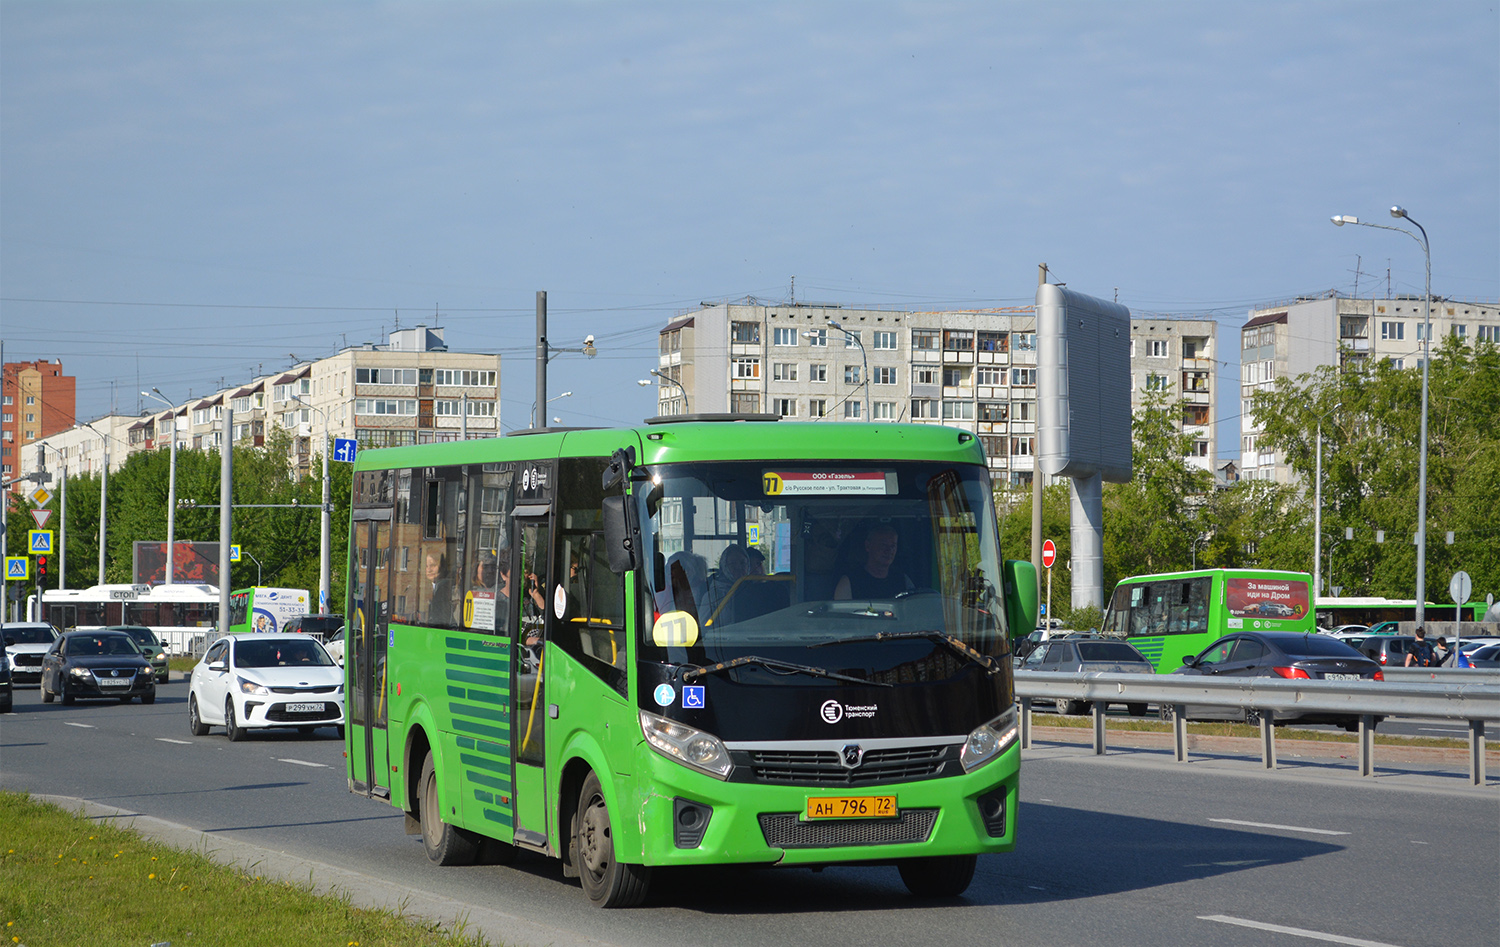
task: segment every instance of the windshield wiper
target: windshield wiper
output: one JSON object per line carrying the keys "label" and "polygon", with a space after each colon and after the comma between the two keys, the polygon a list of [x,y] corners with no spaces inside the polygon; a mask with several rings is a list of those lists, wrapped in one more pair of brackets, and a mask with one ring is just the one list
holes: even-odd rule
{"label": "windshield wiper", "polygon": [[683,682],[702,676],[752,664],[761,666],[773,671],[804,674],[866,685],[892,687],[890,683],[859,678],[811,666],[776,660],[754,655],[746,655],[733,660],[691,670],[682,675]]}
{"label": "windshield wiper", "polygon": [[988,673],[997,673],[1003,668],[1003,664],[992,657],[978,652],[957,636],[934,630],[927,631],[881,632],[868,636],[830,640],[809,645],[810,648],[849,643],[861,643],[886,640],[923,638],[946,645],[953,651],[985,668]]}

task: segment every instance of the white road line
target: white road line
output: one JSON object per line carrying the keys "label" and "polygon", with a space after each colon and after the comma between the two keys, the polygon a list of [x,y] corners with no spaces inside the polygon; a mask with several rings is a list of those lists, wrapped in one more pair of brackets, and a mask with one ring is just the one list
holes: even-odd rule
{"label": "white road line", "polygon": [[1249,928],[1298,936],[1310,939],[1349,945],[1353,947],[1398,947],[1387,943],[1259,922],[1222,915],[1199,916],[1198,919],[1241,926]]}
{"label": "white road line", "polygon": [[1209,819],[1210,822],[1260,828],[1264,828],[1324,835],[1338,836],[1352,834],[1346,831],[1341,831],[1304,827],[1246,821],[1230,819]]}
{"label": "white road line", "polygon": [[92,725],[74,722],[65,722],[65,725],[81,728],[93,729],[97,727]]}
{"label": "white road line", "polygon": [[327,764],[323,764],[293,759],[278,759],[278,761],[283,762],[310,767],[321,768],[329,768]]}
{"label": "white road line", "polygon": [[163,742],[181,745],[192,745],[192,741],[187,741],[169,738],[155,738],[159,742]]}
{"label": "white road line", "polygon": [[1421,732],[1452,733],[1467,735],[1468,731],[1450,728],[1417,728]]}

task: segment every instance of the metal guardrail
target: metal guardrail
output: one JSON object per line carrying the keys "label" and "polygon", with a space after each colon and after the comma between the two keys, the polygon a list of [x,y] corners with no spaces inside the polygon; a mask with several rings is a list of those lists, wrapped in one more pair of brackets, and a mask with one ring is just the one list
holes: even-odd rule
{"label": "metal guardrail", "polygon": [[1500,673],[1481,669],[1385,669],[1386,681],[1289,680],[1276,677],[1212,677],[1192,675],[1149,675],[1113,672],[1067,673],[1015,671],[1015,690],[1021,705],[1021,746],[1031,747],[1031,703],[1035,698],[1087,702],[1092,706],[1094,752],[1105,753],[1105,709],[1109,703],[1152,704],[1171,708],[1176,760],[1187,761],[1186,707],[1209,706],[1258,712],[1263,766],[1276,769],[1274,724],[1275,714],[1334,713],[1358,717],[1358,772],[1363,776],[1374,775],[1373,736],[1378,717],[1401,716],[1459,719],[1468,722],[1471,783],[1481,786],[1485,781],[1485,722],[1500,721]]}

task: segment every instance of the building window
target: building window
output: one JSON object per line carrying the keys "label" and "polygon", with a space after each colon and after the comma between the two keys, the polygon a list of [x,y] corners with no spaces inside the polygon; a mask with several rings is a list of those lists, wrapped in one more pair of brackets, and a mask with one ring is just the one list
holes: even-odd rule
{"label": "building window", "polygon": [[773,329],[773,343],[776,346],[787,347],[795,347],[797,344],[797,329],[794,327],[777,327]]}
{"label": "building window", "polygon": [[731,323],[731,342],[738,344],[760,344],[760,324],[753,322],[737,321]]}
{"label": "building window", "polygon": [[1500,341],[1500,326],[1479,325],[1476,336],[1479,341],[1494,342]]}
{"label": "building window", "polygon": [[943,369],[943,387],[966,387],[970,385],[971,369],[964,367],[948,367]]}
{"label": "building window", "polygon": [[1005,438],[991,435],[980,435],[980,441],[987,457],[1001,457],[1005,456]]}
{"label": "building window", "polygon": [[25,416],[25,421],[28,423],[34,423],[36,419],[35,413],[27,413]]}
{"label": "building window", "polygon": [[733,372],[732,377],[736,379],[760,379],[760,360],[756,358],[735,358],[733,362]]}
{"label": "building window", "polygon": [[877,350],[895,350],[897,346],[897,332],[888,330],[876,330],[873,334],[873,348]]}
{"label": "building window", "polygon": [[773,409],[775,413],[782,417],[793,418],[797,416],[798,412],[798,403],[796,399],[792,398],[778,398],[773,400]]}
{"label": "building window", "polygon": [[942,403],[942,416],[944,420],[974,420],[975,413],[973,401],[955,401],[947,400]]}
{"label": "building window", "polygon": [[1018,436],[1011,438],[1011,452],[1012,456],[1029,456],[1033,454],[1035,440],[1034,436]]}
{"label": "building window", "polygon": [[797,363],[773,363],[773,380],[778,381],[797,381],[798,377],[798,368]]}
{"label": "building window", "polygon": [[861,330],[844,330],[845,348],[861,348]]}
{"label": "building window", "polygon": [[1418,322],[1415,327],[1416,331],[1416,339],[1419,341],[1424,341],[1426,334],[1426,324]]}
{"label": "building window", "polygon": [[1015,415],[1015,419],[1019,421],[1030,421],[1036,419],[1035,403],[1030,401],[1019,401],[1014,405]]}
{"label": "building window", "polygon": [[1035,386],[1036,382],[1036,368],[1012,368],[1012,386]]}
{"label": "building window", "polygon": [[1169,385],[1169,380],[1167,376],[1155,373],[1147,373],[1145,377],[1145,390],[1150,391],[1167,390]]}
{"label": "building window", "polygon": [[[417,412],[417,403],[415,399],[355,399],[355,415],[378,415],[415,416]],[[295,415],[295,411],[287,416]]]}
{"label": "building window", "polygon": [[1189,405],[1184,407],[1183,424],[1188,425],[1200,426],[1209,424],[1209,407],[1205,405]]}
{"label": "building window", "polygon": [[1149,341],[1149,356],[1155,358],[1164,358],[1168,356],[1168,340],[1162,339],[1153,339]]}
{"label": "building window", "polygon": [[1455,323],[1452,328],[1452,333],[1456,338],[1463,339],[1467,338],[1467,325]]}
{"label": "building window", "polygon": [[739,414],[750,414],[759,413],[760,407],[759,394],[754,392],[732,392],[731,397],[731,412]]}
{"label": "building window", "polygon": [[895,402],[881,401],[877,401],[872,404],[872,420],[893,420],[895,416]]}
{"label": "building window", "polygon": [[939,415],[939,401],[932,399],[912,399],[911,404],[911,416],[913,420],[926,419],[937,419]]}
{"label": "building window", "polygon": [[495,416],[496,401],[490,400],[469,400],[467,403],[467,415],[470,417],[491,417]]}
{"label": "building window", "polygon": [[[356,384],[365,384],[398,385],[413,386],[417,384],[417,369],[383,368],[356,368]],[[302,394],[307,394],[311,391],[303,391]]]}
{"label": "building window", "polygon": [[913,384],[935,386],[938,382],[938,369],[929,367],[917,367],[913,369]]}
{"label": "building window", "polygon": [[1208,343],[1206,338],[1184,338],[1182,343],[1184,359],[1204,358],[1208,357]]}
{"label": "building window", "polygon": [[659,343],[659,351],[663,356],[681,351],[681,329],[660,332]]}
{"label": "building window", "polygon": [[945,351],[973,351],[975,342],[973,330],[945,330],[943,334],[943,347]]}
{"label": "building window", "polygon": [[816,329],[805,332],[811,346],[818,347],[826,347],[827,343],[827,329]]}
{"label": "building window", "polygon": [[408,446],[416,443],[416,430],[395,430],[357,429],[356,435],[360,448],[371,447],[383,447]]}
{"label": "building window", "polygon": [[1209,457],[1209,442],[1206,440],[1195,440],[1192,446],[1190,456],[1205,457]]}
{"label": "building window", "polygon": [[827,380],[827,366],[823,363],[812,363],[809,367],[809,381],[816,383],[825,383]]}
{"label": "building window", "polygon": [[826,399],[818,398],[814,398],[809,400],[809,416],[815,418],[821,418],[827,415],[827,404]]}
{"label": "building window", "polygon": [[14,422],[14,416],[11,412],[7,412],[3,414],[3,423],[9,424]]}
{"label": "building window", "polygon": [[978,367],[976,375],[977,384],[984,386],[1003,386],[1006,381],[1006,369],[995,367]]}
{"label": "building window", "polygon": [[913,329],[912,334],[912,350],[937,351],[939,343],[939,334],[937,330],[921,330]]}
{"label": "building window", "polygon": [[860,384],[861,372],[861,366],[857,365],[846,365],[844,368],[844,383],[850,385],[856,385]]}
{"label": "building window", "polygon": [[980,402],[978,418],[981,421],[994,422],[1004,422],[1008,420],[1008,404],[1001,402]]}
{"label": "building window", "polygon": [[896,385],[897,371],[895,367],[887,366],[877,366],[872,372],[872,380],[875,385]]}
{"label": "building window", "polygon": [[1209,372],[1184,372],[1183,377],[1183,390],[1194,392],[1209,392]]}
{"label": "building window", "polygon": [[847,420],[859,420],[862,416],[861,412],[862,408],[861,402],[854,400],[849,400],[844,402],[844,418]]}
{"label": "building window", "polygon": [[1016,350],[1019,352],[1028,352],[1035,351],[1036,347],[1036,332],[1027,332],[1025,333],[1016,333],[1015,337],[1016,341]]}
{"label": "building window", "polygon": [[1384,340],[1404,340],[1404,322],[1381,322],[1381,338]]}
{"label": "building window", "polygon": [[979,331],[978,336],[978,348],[981,352],[1004,353],[1009,352],[1009,336],[1008,332],[990,331]]}
{"label": "building window", "polygon": [[434,416],[459,416],[461,412],[461,402],[458,400],[436,400],[434,403]]}
{"label": "building window", "polygon": [[35,396],[26,396],[24,403],[28,406],[35,405],[36,401]]}
{"label": "building window", "polygon": [[1388,361],[1392,368],[1400,370],[1404,368],[1404,358],[1389,358]]}

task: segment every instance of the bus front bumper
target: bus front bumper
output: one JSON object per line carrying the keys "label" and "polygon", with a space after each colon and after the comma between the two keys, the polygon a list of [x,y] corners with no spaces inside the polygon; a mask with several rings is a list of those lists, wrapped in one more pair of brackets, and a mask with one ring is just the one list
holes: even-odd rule
{"label": "bus front bumper", "polygon": [[[674,762],[641,745],[640,758],[645,778],[632,781],[640,788],[627,811],[634,815],[644,865],[728,864],[815,865],[860,862],[887,862],[906,858],[1003,852],[1014,849],[1020,751],[1015,745],[971,773],[892,785],[831,788],[720,781]],[[898,813],[888,818],[808,818],[809,799],[894,796]]]}

